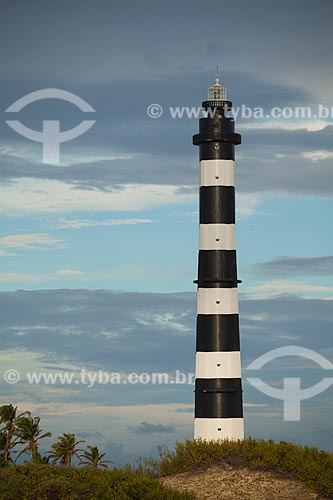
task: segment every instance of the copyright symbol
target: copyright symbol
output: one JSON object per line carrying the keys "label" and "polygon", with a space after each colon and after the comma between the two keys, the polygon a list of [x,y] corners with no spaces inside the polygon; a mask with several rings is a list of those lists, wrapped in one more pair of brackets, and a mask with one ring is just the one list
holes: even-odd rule
{"label": "copyright symbol", "polygon": [[147,108],[147,115],[151,118],[157,118],[161,117],[163,113],[163,109],[161,105],[157,104],[150,104]]}
{"label": "copyright symbol", "polygon": [[20,379],[20,375],[18,371],[13,369],[9,369],[11,370],[7,370],[4,374],[4,381],[9,384],[16,384]]}

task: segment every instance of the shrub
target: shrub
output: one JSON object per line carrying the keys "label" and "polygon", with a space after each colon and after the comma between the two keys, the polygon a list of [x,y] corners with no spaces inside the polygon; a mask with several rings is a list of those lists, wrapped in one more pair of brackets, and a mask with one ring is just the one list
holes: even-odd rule
{"label": "shrub", "polygon": [[159,459],[140,459],[133,467],[127,466],[127,470],[133,474],[141,474],[151,477],[165,476],[219,464],[226,462],[233,465],[242,465],[254,469],[266,470],[278,473],[288,473],[293,477],[304,482],[313,489],[333,499],[333,455],[324,451],[320,451],[316,448],[304,447],[283,441],[277,443],[272,440],[267,441],[249,438],[242,441],[216,441],[188,440],[184,442],[177,442],[174,451],[164,448],[159,448]]}
{"label": "shrub", "polygon": [[0,500],[53,500],[185,500],[194,500],[194,495],[190,493],[181,493],[164,486],[157,482],[143,476],[133,476],[121,470],[104,471],[89,469],[71,469],[55,466],[33,465],[28,464],[21,466],[14,466],[0,470]]}

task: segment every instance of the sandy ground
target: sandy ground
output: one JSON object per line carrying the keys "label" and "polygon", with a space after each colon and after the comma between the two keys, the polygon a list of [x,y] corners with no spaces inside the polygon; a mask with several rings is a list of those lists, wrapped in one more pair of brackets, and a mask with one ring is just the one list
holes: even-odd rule
{"label": "sandy ground", "polygon": [[183,473],[172,476],[166,477],[159,479],[165,484],[179,490],[188,490],[196,493],[198,500],[314,500],[325,498],[315,493],[309,491],[305,485],[299,482],[267,472],[250,470],[246,468],[238,468],[225,464],[199,471]]}

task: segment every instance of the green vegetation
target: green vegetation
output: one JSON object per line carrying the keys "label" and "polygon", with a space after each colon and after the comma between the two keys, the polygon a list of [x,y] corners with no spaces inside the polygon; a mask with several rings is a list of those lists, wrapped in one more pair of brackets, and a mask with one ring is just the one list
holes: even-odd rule
{"label": "green vegetation", "polygon": [[272,440],[267,441],[249,438],[242,441],[193,441],[177,442],[174,451],[163,447],[159,448],[159,459],[147,458],[139,459],[134,467],[127,465],[126,470],[135,474],[144,475],[152,478],[156,477],[165,476],[219,464],[226,462],[232,465],[249,467],[249,468],[289,474],[296,479],[300,480],[316,491],[328,497],[333,498],[333,454],[313,448],[299,446],[283,441],[277,443]]}
{"label": "green vegetation", "polygon": [[15,432],[17,423],[19,419],[26,416],[30,416],[30,412],[24,412],[18,415],[17,414],[17,408],[10,404],[11,405],[4,405],[0,407],[0,425],[2,426],[0,429],[0,449],[1,461],[8,462],[12,461],[11,457],[10,452],[16,443],[15,438]]}
{"label": "green vegetation", "polygon": [[[63,433],[52,446],[47,456],[42,456],[39,451],[39,445],[41,440],[47,437],[51,437],[51,433],[43,431],[40,426],[40,418],[31,416],[30,412],[17,413],[17,407],[11,405],[0,406],[0,500],[58,500],[194,500],[194,495],[190,493],[181,493],[173,490],[147,477],[131,474],[122,470],[107,470],[109,461],[104,459],[106,453],[101,453],[96,446],[87,446],[86,450],[80,449],[79,444],[85,442],[76,438],[74,433]],[[22,454],[31,459],[23,465],[16,465],[15,462]],[[73,467],[73,457],[78,458],[78,464],[83,467]]]}
{"label": "green vegetation", "polygon": [[67,467],[71,467],[73,457],[80,458],[79,452],[83,452],[84,450],[76,448],[79,444],[85,442],[82,440],[76,441],[75,434],[69,433],[64,433],[62,436],[58,437],[58,441],[51,446],[52,448],[50,455],[53,460],[53,464],[58,463]]}
{"label": "green vegetation", "polygon": [[182,493],[172,490],[156,481],[145,477],[132,475],[120,470],[103,471],[94,469],[80,468],[69,468],[57,466],[49,466],[26,464],[22,466],[13,466],[0,469],[0,500],[124,500],[194,500],[194,495],[189,493]]}
{"label": "green vegetation", "polygon": [[30,416],[26,417],[22,415],[17,421],[14,430],[14,434],[18,439],[17,444],[21,444],[25,445],[18,455],[18,457],[25,453],[31,453],[32,459],[36,459],[40,456],[38,448],[38,442],[42,439],[53,435],[49,432],[42,434],[43,430],[39,426],[40,418],[38,417],[33,418]]}
{"label": "green vegetation", "polygon": [[84,465],[86,467],[91,467],[96,469],[100,467],[104,469],[107,469],[108,467],[107,463],[112,463],[111,461],[107,460],[103,460],[103,457],[107,454],[103,453],[101,454],[96,446],[95,447],[91,446],[88,446],[89,451],[85,451],[81,457],[80,465]]}

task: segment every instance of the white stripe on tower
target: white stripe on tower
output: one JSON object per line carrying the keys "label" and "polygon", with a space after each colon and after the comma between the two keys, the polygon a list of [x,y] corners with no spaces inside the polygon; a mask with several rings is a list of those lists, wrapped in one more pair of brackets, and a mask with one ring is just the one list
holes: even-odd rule
{"label": "white stripe on tower", "polygon": [[218,159],[216,160],[202,160],[200,163],[200,186],[212,186],[217,185],[230,186],[234,186],[234,160],[224,160]]}
{"label": "white stripe on tower", "polygon": [[198,288],[197,295],[197,314],[238,314],[238,293],[237,288]]}
{"label": "white stripe on tower", "polygon": [[195,390],[195,439],[243,439],[244,435],[239,334],[238,299],[235,232],[234,145],[240,143],[240,135],[234,133],[234,122],[225,110],[231,108],[232,103],[226,100],[226,92],[217,79],[215,85],[209,89],[209,100],[203,103],[204,109],[215,108],[214,116],[200,119],[200,132],[193,137],[193,144],[200,146],[200,223],[197,307],[196,385]]}
{"label": "white stripe on tower", "polygon": [[199,243],[199,250],[217,250],[221,249],[230,250],[236,250],[235,233],[235,224],[200,224],[199,228],[200,232]]}
{"label": "white stripe on tower", "polygon": [[196,378],[239,378],[241,375],[240,352],[218,352],[196,352]]}
{"label": "white stripe on tower", "polygon": [[221,419],[215,418],[195,418],[195,425],[194,429],[195,439],[215,440],[220,439],[225,439],[242,440],[244,437],[244,429],[243,418],[225,418]]}

